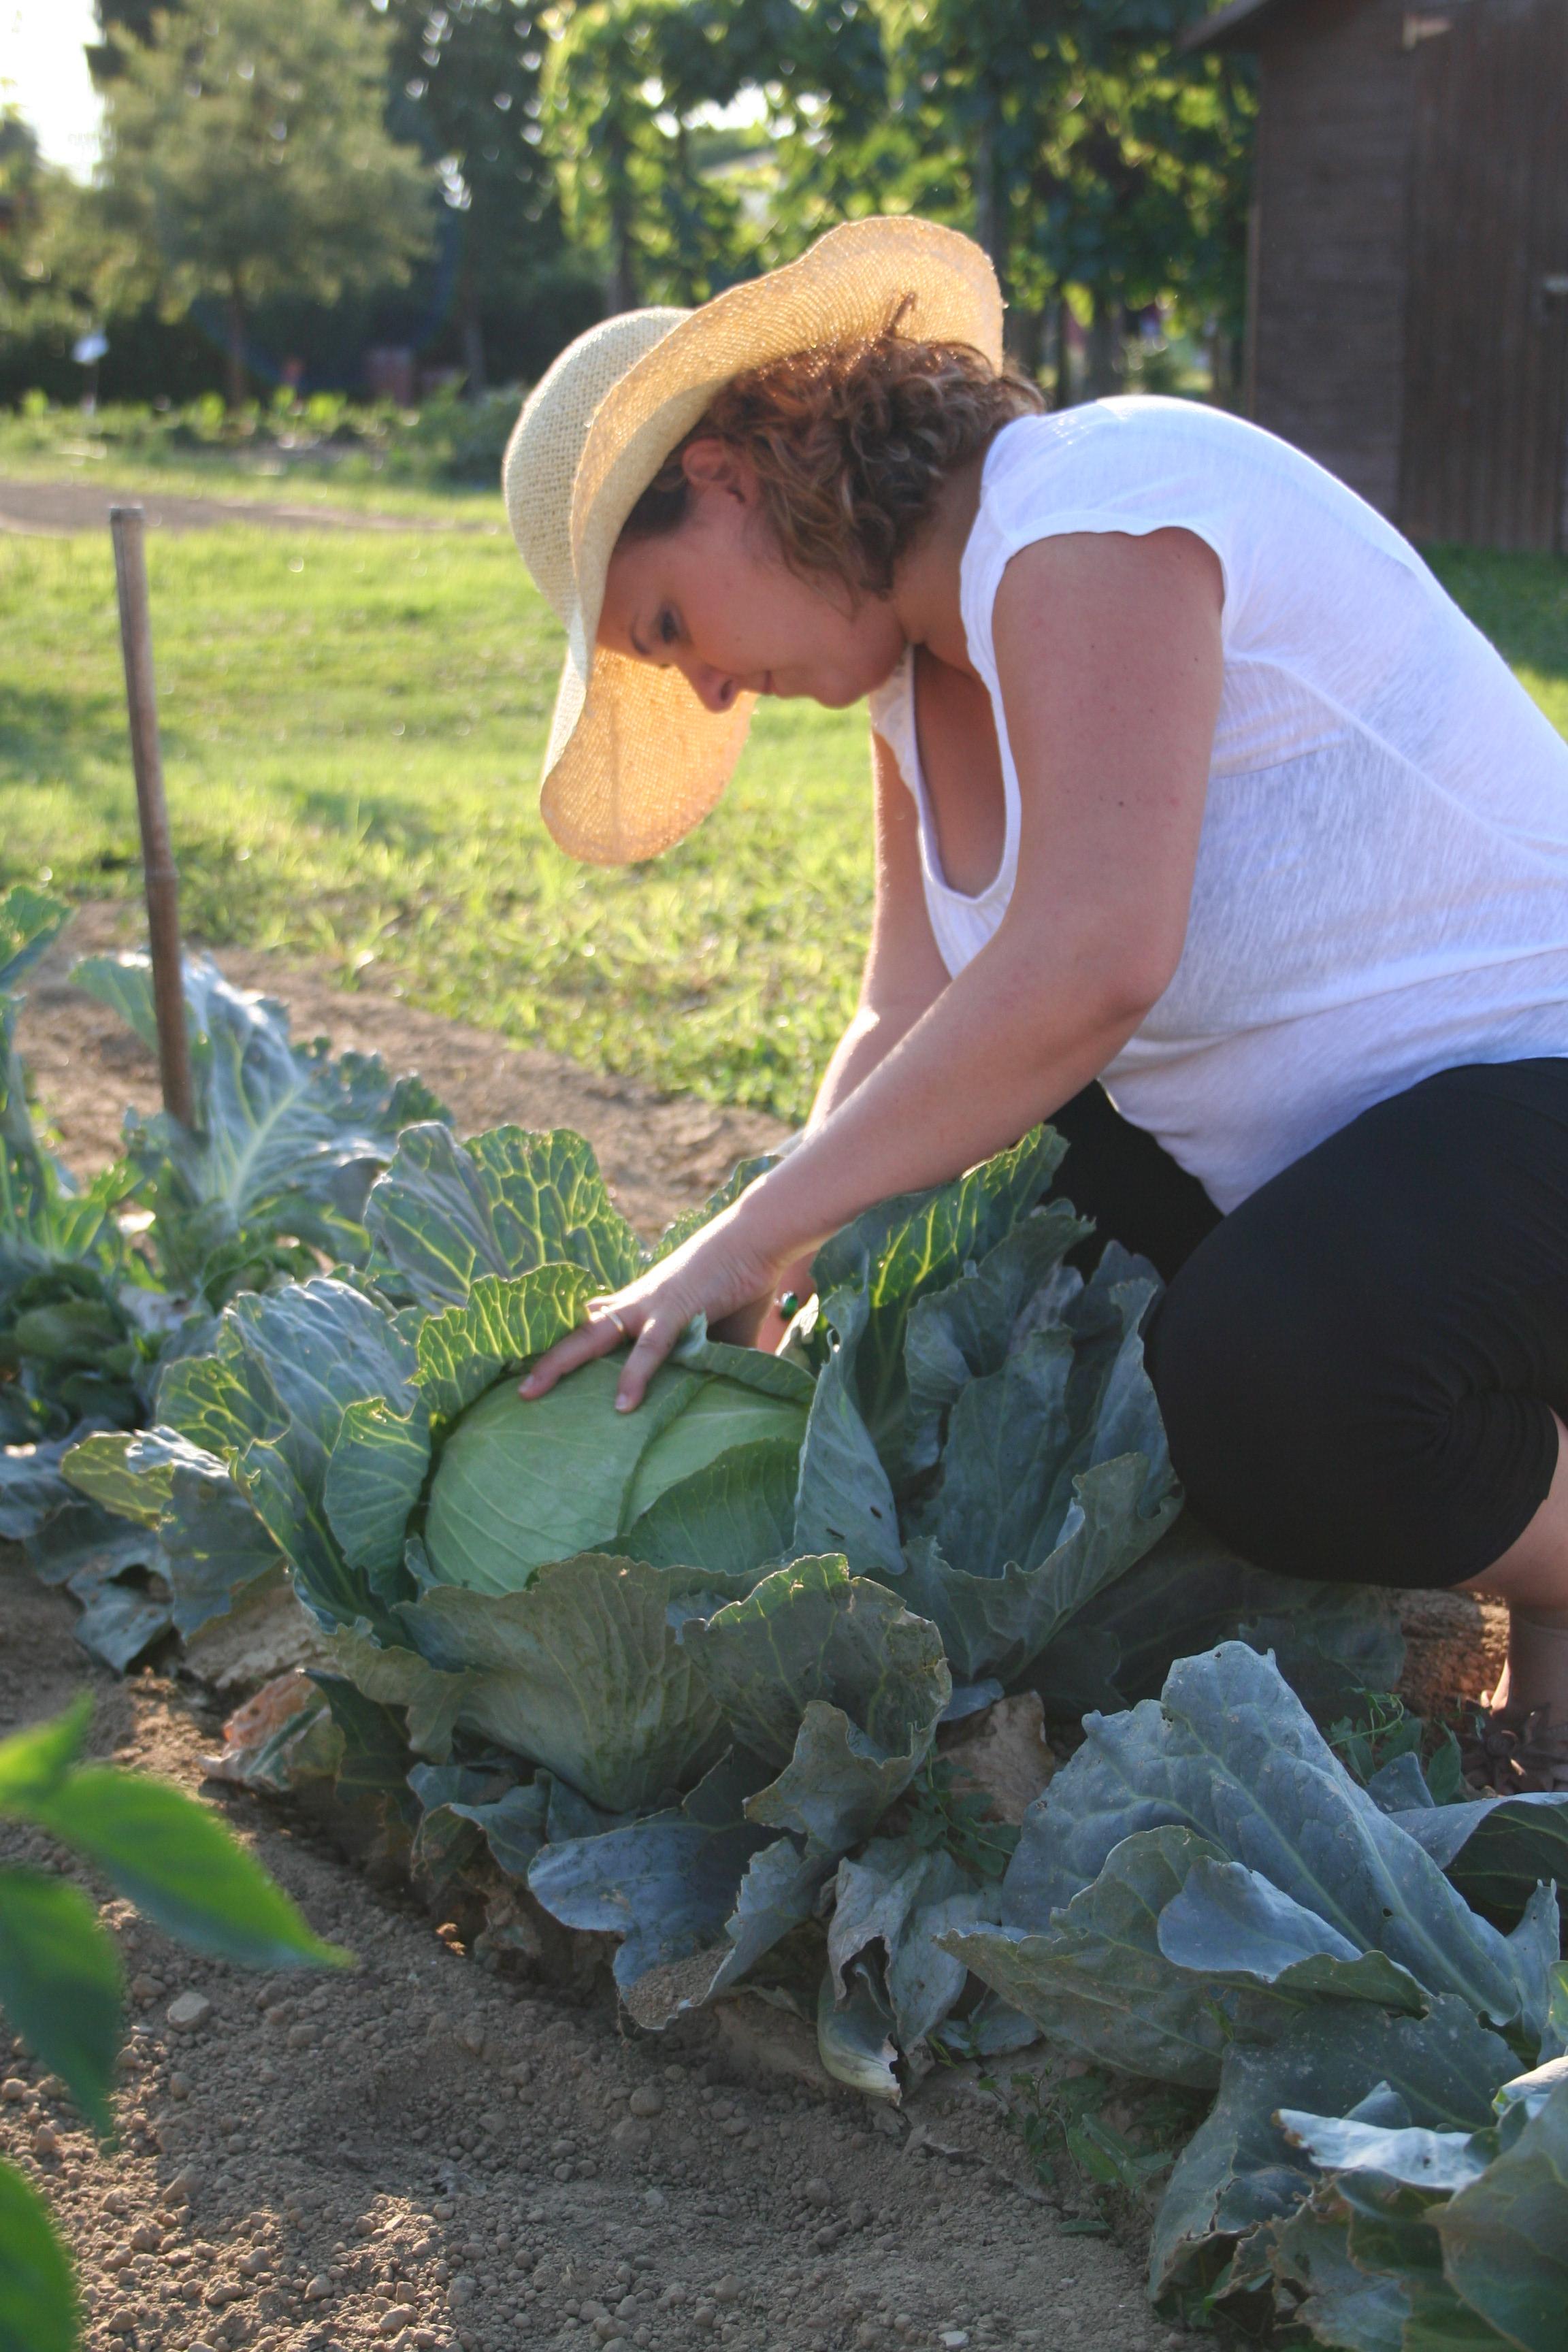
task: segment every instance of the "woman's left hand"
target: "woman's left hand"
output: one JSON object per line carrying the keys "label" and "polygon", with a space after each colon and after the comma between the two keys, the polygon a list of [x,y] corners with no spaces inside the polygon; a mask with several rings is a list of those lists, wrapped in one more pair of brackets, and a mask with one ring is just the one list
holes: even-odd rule
{"label": "woman's left hand", "polygon": [[519,1386],[525,1400],[544,1395],[564,1374],[630,1340],[633,1344],[616,1394],[616,1410],[631,1411],[640,1403],[654,1370],[668,1357],[694,1317],[704,1312],[710,1325],[772,1295],[784,1265],[761,1255],[743,1231],[744,1197],[635,1282],[612,1294],[589,1301],[585,1322],[546,1351]]}

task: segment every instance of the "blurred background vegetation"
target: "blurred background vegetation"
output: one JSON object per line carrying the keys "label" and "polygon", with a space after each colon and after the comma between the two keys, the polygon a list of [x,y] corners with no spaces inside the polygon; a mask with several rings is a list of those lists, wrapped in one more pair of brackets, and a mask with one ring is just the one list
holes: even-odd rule
{"label": "blurred background vegetation", "polygon": [[[142,460],[178,463],[243,446],[293,472],[305,461],[430,478],[492,479],[514,394],[597,316],[640,302],[692,302],[795,255],[834,221],[875,211],[917,210],[974,233],[992,254],[1008,295],[1011,343],[1059,404],[1122,387],[1229,396],[1238,373],[1253,93],[1246,60],[1182,55],[1177,44],[1205,0],[594,0],[551,7],[513,0],[203,0],[200,7],[96,0],[101,39],[89,55],[105,106],[102,158],[89,185],[44,163],[26,121],[0,111],[0,408],[30,404],[35,445],[48,410],[89,400],[140,440]],[[108,341],[99,362],[73,359],[89,334]],[[400,420],[436,404],[422,434]]]}

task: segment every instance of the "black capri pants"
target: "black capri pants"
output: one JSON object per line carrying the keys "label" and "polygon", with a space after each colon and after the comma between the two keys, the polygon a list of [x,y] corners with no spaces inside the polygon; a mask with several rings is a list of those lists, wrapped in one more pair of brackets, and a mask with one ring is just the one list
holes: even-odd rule
{"label": "black capri pants", "polygon": [[1568,1420],[1568,1060],[1540,1059],[1449,1069],[1366,1111],[1222,1217],[1201,1187],[1147,1135],[1121,1118],[1097,1085],[1075,1098],[1053,1120],[1070,1144],[1058,1187],[1109,1236],[1152,1258],[1169,1284],[1147,1329],[1147,1362],[1169,1434],[1173,1462],[1194,1506],[1235,1549],[1261,1566],[1300,1577],[1415,1587],[1458,1584],[1482,1572],[1520,1537],[1547,1496],[1558,1455],[1554,1413]]}

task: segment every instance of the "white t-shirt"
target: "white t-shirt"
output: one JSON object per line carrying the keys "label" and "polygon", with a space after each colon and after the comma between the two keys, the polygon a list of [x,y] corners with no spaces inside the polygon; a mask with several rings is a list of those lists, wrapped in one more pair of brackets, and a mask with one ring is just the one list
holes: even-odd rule
{"label": "white t-shirt", "polygon": [[871,698],[871,718],[919,804],[925,895],[936,942],[952,974],[975,956],[1002,921],[1016,877],[1021,806],[992,643],[993,607],[1006,563],[1024,546],[1059,533],[1187,529],[1211,546],[1224,572],[1223,688],[1184,950],[1171,984],[1102,1076],[1117,1107],[1199,1178],[1224,1211],[1370,1106],[1449,1066],[1568,1055],[1568,746],[1395,530],[1338,480],[1285,443],[1233,416],[1184,401],[1125,397],[1013,422],[992,443],[960,582],[969,656],[990,692],[1007,798],[1005,854],[991,886],[972,897],[945,884],[919,757],[910,657]]}

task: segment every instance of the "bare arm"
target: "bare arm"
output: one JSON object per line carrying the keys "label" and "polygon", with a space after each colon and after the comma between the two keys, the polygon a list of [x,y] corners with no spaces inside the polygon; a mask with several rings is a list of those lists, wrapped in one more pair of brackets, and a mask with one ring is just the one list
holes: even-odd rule
{"label": "bare arm", "polygon": [[[616,1297],[619,1322],[638,1335],[620,1390],[629,1407],[694,1311],[729,1313],[879,1197],[942,1181],[1007,1144],[1076,1093],[1111,1061],[1173,978],[1184,943],[1223,675],[1221,572],[1213,553],[1192,534],[1172,530],[1146,536],[1081,534],[1037,542],[1013,559],[997,598],[994,627],[1005,709],[1024,803],[1017,879],[1006,916],[988,945],[784,1160],[660,1269]],[[592,1323],[553,1349],[526,1386],[531,1394],[616,1340],[616,1328]]]}
{"label": "bare arm", "polygon": [[[862,977],[858,1004],[827,1065],[804,1132],[811,1137],[885,1058],[947,986],[950,978],[931,932],[922,886],[917,810],[887,743],[872,731],[875,822],[875,892],[871,937]],[[773,1302],[780,1292],[793,1292],[804,1300],[811,1292],[812,1247],[781,1267],[776,1282],[763,1298],[725,1319],[720,1336],[771,1349],[779,1343],[784,1325]]]}

